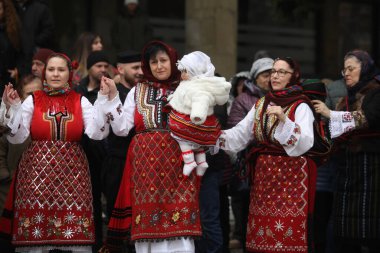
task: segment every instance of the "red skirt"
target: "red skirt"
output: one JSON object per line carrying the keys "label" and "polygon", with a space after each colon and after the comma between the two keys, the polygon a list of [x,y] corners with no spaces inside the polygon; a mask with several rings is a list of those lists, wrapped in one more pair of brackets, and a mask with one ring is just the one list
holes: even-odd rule
{"label": "red skirt", "polygon": [[9,201],[13,200],[12,243],[16,246],[59,245],[90,245],[94,243],[94,232],[92,198],[90,177],[87,160],[83,150],[77,142],[50,141],[33,141],[21,158],[15,180],[15,187],[10,191]]}
{"label": "red skirt", "polygon": [[247,227],[247,238],[246,245],[248,251],[257,252],[309,252],[308,248],[311,244],[309,221],[313,213],[316,175],[316,167],[313,161],[304,157],[295,157],[264,155],[260,155],[257,160],[250,196],[249,217]]}
{"label": "red skirt", "polygon": [[107,241],[108,247],[116,249],[122,245],[122,240],[128,239],[131,232],[131,240],[138,241],[154,240],[154,241],[180,237],[199,237],[201,233],[199,206],[199,191],[200,183],[198,178],[193,174],[184,179],[182,172],[183,163],[180,158],[181,154],[178,143],[170,136],[170,132],[165,130],[138,133],[133,139],[129,148],[125,170],[118,195],[108,228]]}
{"label": "red skirt", "polygon": [[219,122],[215,116],[211,115],[207,117],[205,122],[201,125],[197,125],[192,122],[190,118],[190,115],[182,114],[174,110],[172,110],[169,116],[169,126],[172,133],[176,136],[182,139],[204,146],[215,145],[217,139],[221,133],[221,126]]}

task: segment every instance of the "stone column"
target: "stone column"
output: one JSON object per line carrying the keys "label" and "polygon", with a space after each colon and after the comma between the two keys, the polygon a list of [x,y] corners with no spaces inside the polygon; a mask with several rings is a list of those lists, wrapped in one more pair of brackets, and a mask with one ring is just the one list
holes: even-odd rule
{"label": "stone column", "polygon": [[237,57],[237,19],[238,11],[237,0],[186,0],[186,21],[185,25],[186,29],[186,53],[197,50],[202,51],[209,55],[216,68],[216,72],[227,78],[227,80],[236,73]]}

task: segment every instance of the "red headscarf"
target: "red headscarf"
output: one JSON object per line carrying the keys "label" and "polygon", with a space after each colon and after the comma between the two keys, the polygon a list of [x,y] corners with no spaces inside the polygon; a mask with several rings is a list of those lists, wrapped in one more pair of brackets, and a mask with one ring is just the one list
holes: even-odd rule
{"label": "red headscarf", "polygon": [[[162,85],[166,85],[170,87],[176,87],[179,83],[181,74],[176,65],[178,58],[177,52],[175,49],[161,41],[150,41],[144,48],[142,54],[142,69],[144,76],[144,81],[158,83]],[[157,45],[163,47],[165,51],[168,55],[170,59],[171,63],[171,73],[168,79],[166,80],[159,80],[154,77],[151,71],[149,63],[149,60],[152,55],[148,55],[149,53],[149,49],[153,46],[154,46]]]}

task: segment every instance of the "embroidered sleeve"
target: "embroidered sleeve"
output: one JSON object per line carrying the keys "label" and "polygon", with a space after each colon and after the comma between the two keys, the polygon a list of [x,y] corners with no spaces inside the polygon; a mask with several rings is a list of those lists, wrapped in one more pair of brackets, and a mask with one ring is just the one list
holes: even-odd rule
{"label": "embroidered sleeve", "polygon": [[313,127],[314,117],[312,112],[309,106],[305,103],[301,103],[297,108],[295,112],[295,119],[293,123],[288,117],[283,125],[279,124],[276,129],[274,137],[283,147],[286,153],[290,156],[298,156],[302,155],[308,151],[313,145],[314,141],[314,136]]}
{"label": "embroidered sleeve", "polygon": [[128,136],[129,132],[134,126],[134,115],[136,106],[134,98],[135,96],[135,92],[136,88],[134,87],[129,91],[123,106],[120,99],[115,99],[111,101],[107,109],[107,121],[111,126],[114,133],[119,136]]}
{"label": "embroidered sleeve", "polygon": [[29,96],[24,102],[17,105],[11,106],[8,112],[6,112],[5,118],[5,122],[10,129],[10,132],[7,138],[9,142],[15,144],[22,143],[26,140],[30,133],[30,126],[33,113],[34,110],[33,97]]}
{"label": "embroidered sleeve", "polygon": [[255,112],[255,107],[252,108],[248,113],[245,118],[241,121],[234,127],[230,129],[223,131],[218,140],[217,144],[221,149],[236,152],[243,150],[253,139],[254,116]]}
{"label": "embroidered sleeve", "polygon": [[292,121],[288,118],[285,119],[287,120],[283,123],[281,122],[276,129],[274,136],[279,143],[284,146],[295,146],[298,141],[301,134],[301,129],[299,125]]}
{"label": "embroidered sleeve", "polygon": [[[351,131],[360,124],[367,124],[363,122],[366,122],[364,114],[356,112],[354,117],[354,113],[352,112],[344,111],[346,112],[335,111],[331,111],[330,122],[329,128],[330,128],[331,137],[334,138],[338,137],[343,134],[347,132]],[[357,120],[355,120],[355,117],[356,117]]]}
{"label": "embroidered sleeve", "polygon": [[83,97],[81,99],[82,114],[84,123],[85,132],[88,137],[95,140],[99,140],[103,139],[108,135],[109,131],[109,125],[106,124],[105,116],[101,109],[104,105],[99,101],[99,95],[93,106],[90,102],[89,102],[87,98]]}

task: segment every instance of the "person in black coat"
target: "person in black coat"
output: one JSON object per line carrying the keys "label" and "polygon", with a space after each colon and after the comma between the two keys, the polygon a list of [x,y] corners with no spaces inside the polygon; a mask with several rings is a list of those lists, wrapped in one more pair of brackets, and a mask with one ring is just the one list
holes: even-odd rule
{"label": "person in black coat", "polygon": [[31,72],[31,66],[32,58],[35,53],[40,47],[47,48],[52,48],[54,39],[53,37],[54,27],[54,22],[52,14],[50,10],[45,1],[33,0],[16,0],[17,4],[16,6],[19,16],[21,20],[22,27],[21,34],[22,56],[20,59],[19,68],[20,74],[23,75]]}
{"label": "person in black coat", "polygon": [[[105,196],[107,203],[107,217],[110,217],[112,211],[116,200],[124,169],[128,148],[134,134],[130,134],[126,137],[116,136],[111,130],[107,140],[107,154],[103,164],[102,175],[102,182]],[[142,79],[143,75],[141,67],[141,54],[134,51],[125,51],[117,54],[117,67],[120,77],[120,82],[116,84],[122,104],[124,102],[130,90]]]}

